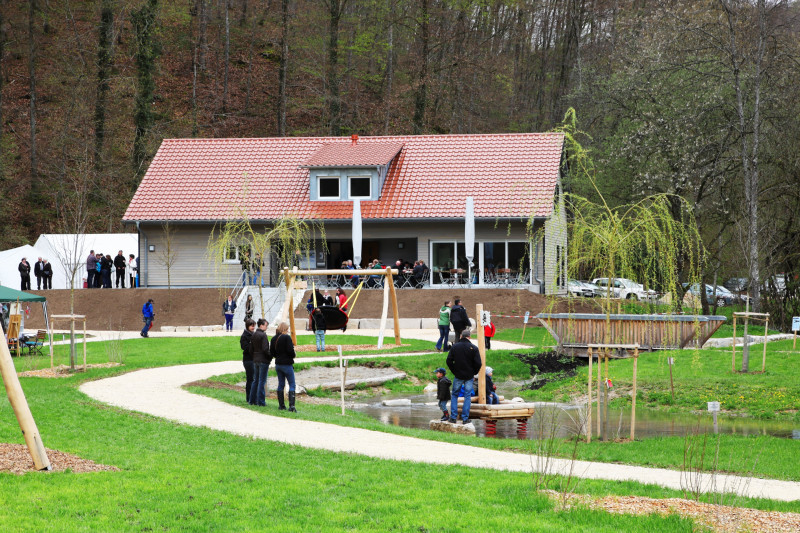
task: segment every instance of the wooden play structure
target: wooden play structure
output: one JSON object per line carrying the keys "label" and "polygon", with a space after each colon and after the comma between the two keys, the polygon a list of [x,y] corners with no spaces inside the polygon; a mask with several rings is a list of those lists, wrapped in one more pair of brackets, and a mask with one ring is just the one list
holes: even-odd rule
{"label": "wooden play structure", "polygon": [[[608,375],[608,362],[611,351],[628,352],[633,353],[633,369],[632,373],[633,381],[631,418],[630,435],[630,441],[635,439],[636,396],[637,390],[637,366],[639,354],[639,346],[635,344],[612,344],[592,343],[587,345],[588,368],[587,391],[588,395],[586,429],[586,442],[590,444],[592,433],[592,387],[593,375],[592,366],[594,355],[592,351],[596,350],[597,364],[596,384],[597,388],[597,436],[606,441],[608,437],[608,395],[611,384]],[[604,359],[605,367],[604,378],[601,379],[601,359]]]}
{"label": "wooden play structure", "polygon": [[[502,401],[498,404],[487,404],[486,378],[486,355],[483,326],[481,320],[483,313],[483,304],[476,304],[476,313],[477,344],[481,359],[481,367],[478,380],[478,393],[475,401],[471,402],[469,418],[483,420],[486,425],[485,435],[496,435],[496,424],[498,420],[515,419],[517,423],[517,432],[524,435],[527,431],[528,420],[533,416],[536,406],[532,403],[518,403],[506,401]],[[461,412],[461,400],[457,408],[451,405],[452,417]]]}
{"label": "wooden play structure", "polygon": [[[296,266],[291,270],[284,268],[284,279],[287,292],[286,297],[290,330],[293,344],[297,345],[295,321],[293,305],[293,292],[295,288],[295,281],[298,276],[384,276],[384,295],[379,337],[379,345],[382,344],[387,320],[389,302],[391,302],[393,314],[393,324],[395,341],[396,345],[401,345],[399,321],[399,313],[394,283],[394,276],[398,275],[398,270],[387,267],[383,270],[373,269],[339,269],[317,270],[300,270]],[[352,311],[353,305],[349,299],[346,312],[348,316]],[[351,298],[356,298],[363,285],[359,284]]]}
{"label": "wooden play structure", "polygon": [[[536,316],[557,342],[556,352],[573,356],[588,357],[589,345],[596,345],[600,343],[620,345],[637,345],[639,350],[644,351],[683,349],[693,343],[700,348],[727,319],[723,316],[672,315],[595,314],[543,313]],[[631,349],[616,349],[612,357],[629,357],[632,353]]]}
{"label": "wooden play structure", "polygon": [[762,374],[765,370],[769,319],[770,317],[769,313],[758,313],[746,311],[744,312],[733,312],[733,319],[732,357],[732,371],[736,372],[735,364],[736,354],[736,343],[737,319],[741,318],[744,323],[743,350],[742,372],[749,372],[749,339],[747,333],[747,327],[750,320],[759,321],[764,322],[764,333],[762,363]]}
{"label": "wooden play structure", "polygon": [[[86,319],[85,315],[52,315],[51,318],[50,329],[51,333],[56,322],[65,321],[69,323],[72,334],[76,331],[75,326],[76,322],[82,321],[83,325],[83,370],[86,371],[86,356],[87,352],[86,341],[87,337],[86,328]],[[49,350],[52,369],[54,366],[53,335],[50,335]]]}
{"label": "wooden play structure", "polygon": [[9,401],[19,424],[36,470],[51,470],[50,462],[38,431],[19,381],[7,343],[0,343],[0,371]]}

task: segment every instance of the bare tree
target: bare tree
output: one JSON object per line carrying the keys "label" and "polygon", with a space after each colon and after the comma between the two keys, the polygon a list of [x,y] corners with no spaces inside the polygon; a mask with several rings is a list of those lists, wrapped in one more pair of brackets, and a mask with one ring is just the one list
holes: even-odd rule
{"label": "bare tree", "polygon": [[167,273],[168,291],[168,310],[171,306],[171,268],[175,265],[178,255],[175,245],[175,227],[171,223],[167,222],[162,224],[163,238],[163,245],[157,256],[157,260],[165,269]]}
{"label": "bare tree", "polygon": [[289,28],[289,0],[281,0],[281,40],[280,38],[281,49],[279,71],[279,95],[277,105],[277,132],[279,136],[286,136],[286,119],[287,97],[286,91],[289,56],[288,38]]}
{"label": "bare tree", "polygon": [[36,61],[36,49],[35,26],[36,0],[29,0],[28,24],[29,56],[28,60],[29,80],[29,109],[30,137],[31,191],[35,190],[37,186],[37,168],[36,135],[36,73],[35,69]]}

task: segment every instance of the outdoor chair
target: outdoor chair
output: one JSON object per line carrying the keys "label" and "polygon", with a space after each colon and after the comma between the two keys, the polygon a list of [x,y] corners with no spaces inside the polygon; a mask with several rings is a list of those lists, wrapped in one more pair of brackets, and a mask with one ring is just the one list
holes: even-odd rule
{"label": "outdoor chair", "polygon": [[35,337],[25,341],[24,346],[28,351],[28,355],[43,355],[42,350],[46,336],[46,330],[38,330]]}

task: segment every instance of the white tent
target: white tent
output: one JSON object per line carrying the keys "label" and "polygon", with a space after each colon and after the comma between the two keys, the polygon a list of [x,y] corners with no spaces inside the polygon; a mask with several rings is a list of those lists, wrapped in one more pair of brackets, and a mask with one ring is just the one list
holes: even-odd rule
{"label": "white tent", "polygon": [[52,263],[54,272],[53,283],[53,289],[62,289],[69,288],[69,283],[67,271],[70,264],[77,264],[75,288],[83,288],[83,279],[87,276],[85,262],[90,250],[115,257],[120,249],[127,260],[130,253],[138,255],[138,235],[134,233],[110,233],[108,234],[41,234],[33,247],[43,251],[44,257]]}
{"label": "white tent", "polygon": [[[32,289],[36,290],[36,280],[33,273],[34,265],[38,257],[45,257],[44,251],[35,247],[28,245],[24,245],[19,247],[3,251],[0,251],[0,285],[19,290],[20,288],[20,276],[18,268],[20,262],[23,257],[26,258],[31,267],[31,285]],[[57,272],[61,273],[63,279],[63,269],[55,264],[53,264],[54,274],[54,281]]]}

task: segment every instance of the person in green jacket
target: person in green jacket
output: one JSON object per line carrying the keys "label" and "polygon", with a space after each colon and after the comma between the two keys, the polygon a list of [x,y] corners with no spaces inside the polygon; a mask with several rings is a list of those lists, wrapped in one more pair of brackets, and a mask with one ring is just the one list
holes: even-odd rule
{"label": "person in green jacket", "polygon": [[438,328],[440,333],[440,336],[436,346],[437,351],[445,351],[449,349],[448,343],[450,328],[450,321],[451,301],[445,301],[439,312]]}

